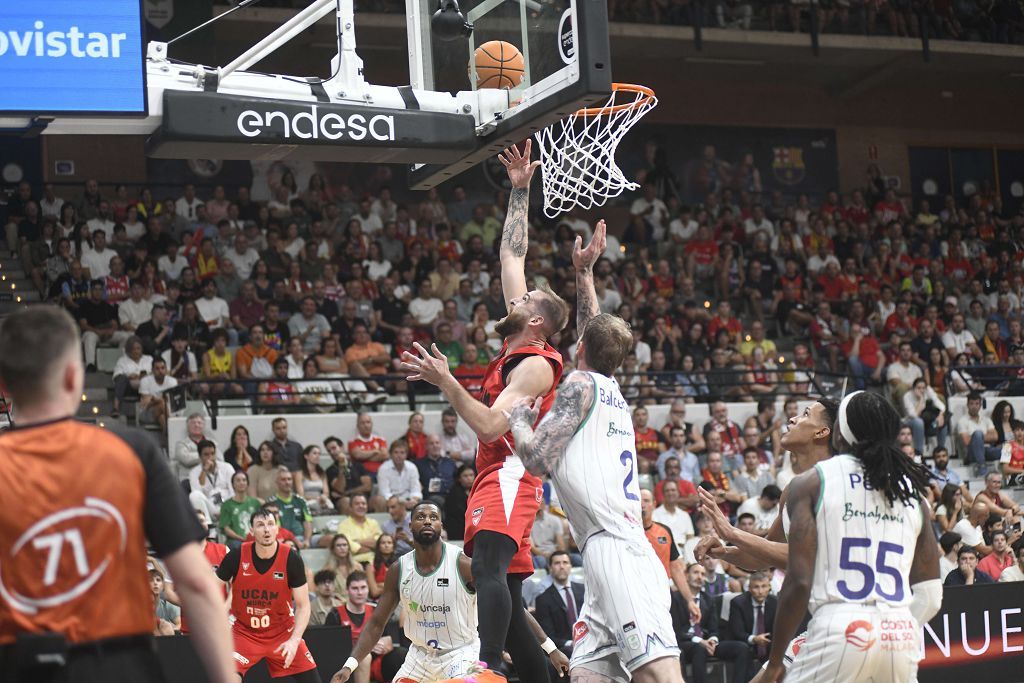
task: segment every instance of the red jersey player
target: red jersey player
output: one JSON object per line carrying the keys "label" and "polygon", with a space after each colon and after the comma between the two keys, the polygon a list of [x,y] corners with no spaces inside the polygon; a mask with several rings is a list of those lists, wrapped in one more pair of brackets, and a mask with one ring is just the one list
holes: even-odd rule
{"label": "red jersey player", "polygon": [[298,552],[288,545],[277,541],[278,524],[272,511],[262,508],[251,514],[251,525],[254,541],[243,543],[240,548],[229,552],[217,569],[217,575],[223,581],[231,583],[231,611],[236,670],[241,678],[262,659],[266,659],[271,678],[291,677],[299,683],[321,683],[315,663],[302,637],[311,613],[304,565]]}
{"label": "red jersey player", "polygon": [[521,601],[522,579],[533,572],[529,538],[534,518],[542,499],[541,480],[527,472],[516,453],[506,414],[520,397],[541,398],[540,420],[551,406],[562,371],[561,355],[545,340],[565,326],[570,307],[548,288],[527,290],[525,264],[528,242],[528,209],[530,180],[540,162],[530,162],[531,140],[526,142],[522,153],[514,146],[498,156],[507,171],[512,187],[499,251],[503,293],[508,303],[508,315],[497,323],[494,330],[505,337],[501,351],[488,367],[483,381],[482,402],[475,399],[451,374],[446,357],[433,345],[433,355],[418,344],[413,345],[419,355],[404,353],[402,368],[409,373],[409,380],[424,380],[440,388],[455,410],[476,433],[480,441],[477,453],[477,477],[467,505],[465,551],[471,558],[478,596],[478,612],[487,617],[479,621],[480,657],[490,669],[477,677],[480,683],[502,679],[493,672],[499,665],[506,640],[520,679],[536,683],[548,681],[547,663],[530,632]]}

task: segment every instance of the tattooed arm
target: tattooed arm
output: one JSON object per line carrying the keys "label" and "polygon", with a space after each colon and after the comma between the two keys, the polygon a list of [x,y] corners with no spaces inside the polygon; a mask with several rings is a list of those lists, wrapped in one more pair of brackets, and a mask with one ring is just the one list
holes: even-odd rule
{"label": "tattooed arm", "polygon": [[497,156],[507,170],[512,187],[499,250],[503,294],[507,303],[524,295],[527,291],[525,272],[525,263],[528,245],[528,226],[529,188],[534,171],[541,162],[530,162],[532,141],[527,139],[522,154],[514,145]]}
{"label": "tattooed arm", "polygon": [[606,225],[604,220],[599,220],[590,243],[586,249],[582,249],[582,237],[577,236],[572,256],[573,263],[576,270],[577,294],[577,322],[576,329],[578,337],[582,336],[586,324],[593,318],[601,313],[594,284],[593,265],[603,254],[606,244]]}
{"label": "tattooed arm", "polygon": [[549,471],[563,455],[576,430],[589,412],[595,398],[594,380],[585,373],[573,372],[557,391],[554,403],[539,425],[533,428],[539,413],[539,400],[520,399],[514,406],[508,419],[516,445],[516,452],[521,458],[527,470],[538,476]]}

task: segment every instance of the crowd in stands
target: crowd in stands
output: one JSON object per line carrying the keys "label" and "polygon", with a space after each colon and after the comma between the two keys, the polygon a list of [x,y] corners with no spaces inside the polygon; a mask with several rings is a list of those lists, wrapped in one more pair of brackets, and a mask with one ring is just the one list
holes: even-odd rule
{"label": "crowd in stands", "polygon": [[[401,202],[386,188],[329,187],[315,174],[303,188],[285,173],[268,203],[252,202],[248,189],[184,187],[179,197],[155,198],[150,190],[106,189],[89,180],[80,193],[21,184],[7,205],[6,238],[44,297],[65,307],[81,324],[85,362],[93,372],[99,346],[122,346],[112,379],[115,411],[138,395],[137,418],[165,427],[169,411],[162,394],[181,384],[196,396],[253,399],[258,410],[280,414],[268,435],[235,428],[227,445],[212,440],[201,415],[189,417],[187,437],[167,450],[195,505],[232,545],[245,540],[250,510],[264,503],[278,511],[285,542],[329,550],[326,567],[310,567],[319,607],[377,594],[389,561],[409,547],[408,510],[418,499],[435,499],[444,509],[447,538],[461,540],[476,445],[458,433],[455,413],[447,412],[435,433],[414,413],[403,438],[388,441],[374,433],[372,407],[391,394],[427,390],[398,373],[399,356],[415,342],[435,342],[469,390],[479,391],[479,376],[501,346],[493,326],[505,313],[496,255],[507,199],[472,200],[458,187]],[[911,207],[873,174],[865,187],[815,198],[752,191],[739,173],[714,167],[701,203],[684,205],[657,168],[639,169],[642,188],[619,208],[630,217],[610,230],[607,254],[594,268],[600,308],[630,321],[636,342],[618,377],[624,394],[633,406],[638,463],[652,502],[651,519],[667,527],[687,578],[713,597],[739,591],[761,607],[781,576],[756,575],[714,559],[696,564],[691,550],[712,525],[697,513],[697,486],[713,491],[724,514],[752,533],[764,533],[778,513],[779,493],[793,475],[779,443],[781,425],[799,409],[797,401],[823,394],[827,385],[887,392],[905,419],[900,443],[910,457],[931,459],[936,478],[933,500],[950,583],[1019,577],[1020,507],[1000,489],[1004,478],[1024,475],[1024,426],[1001,395],[1019,395],[1024,387],[1021,300],[1024,296],[1024,215],[1010,211],[987,186],[960,205],[952,197]],[[572,304],[575,298],[571,251],[576,236],[591,237],[587,218],[571,213],[554,222],[532,217],[527,269],[531,287],[546,283]],[[535,566],[552,572],[544,590],[581,560],[553,497],[534,524]],[[762,651],[755,617],[739,637],[723,624],[678,624],[693,663],[728,642],[740,642],[753,657]],[[361,409],[355,431],[312,444],[287,430],[289,413]],[[987,488],[973,496],[949,466],[950,456],[975,465]],[[576,337],[572,315],[568,328],[551,339],[571,367]],[[730,419],[728,402],[755,402],[757,412],[741,425]],[[686,420],[687,407],[708,402],[711,419],[700,427]],[[314,532],[314,514],[345,514],[337,529]],[[648,424],[648,407],[671,403],[667,424]],[[963,416],[947,410],[952,396],[967,398]]]}

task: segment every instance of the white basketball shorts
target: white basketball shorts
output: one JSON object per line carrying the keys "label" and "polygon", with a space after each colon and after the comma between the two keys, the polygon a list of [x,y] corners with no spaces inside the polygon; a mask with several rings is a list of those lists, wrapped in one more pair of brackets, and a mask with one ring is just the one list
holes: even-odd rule
{"label": "white basketball shorts", "polygon": [[574,648],[569,668],[582,666],[616,680],[628,681],[632,672],[650,662],[665,657],[679,657],[679,652],[670,614],[670,596],[666,572],[646,539],[634,542],[617,539],[606,533],[600,533],[588,539],[583,552],[586,592],[585,604],[573,629]]}
{"label": "white basketball shorts", "polygon": [[421,647],[414,644],[409,650],[405,661],[394,679],[394,683],[436,683],[448,679],[467,675],[471,673],[471,669],[479,660],[479,640],[462,647],[444,651]]}

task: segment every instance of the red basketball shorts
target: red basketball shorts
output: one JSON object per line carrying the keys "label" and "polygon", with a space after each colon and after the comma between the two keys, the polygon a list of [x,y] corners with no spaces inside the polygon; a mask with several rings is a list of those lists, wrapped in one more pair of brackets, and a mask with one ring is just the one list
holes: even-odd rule
{"label": "red basketball shorts", "polygon": [[300,641],[296,654],[288,668],[284,668],[284,655],[276,650],[287,638],[287,634],[282,635],[281,640],[270,641],[256,638],[245,631],[233,628],[234,658],[237,672],[243,677],[249,669],[259,663],[261,659],[266,659],[271,678],[281,678],[314,669],[316,665],[304,641]]}
{"label": "red basketball shorts", "polygon": [[479,476],[471,492],[467,505],[464,549],[467,555],[472,555],[473,536],[480,531],[492,531],[507,536],[517,543],[518,550],[511,560],[508,570],[508,574],[531,575],[534,570],[531,552],[530,535],[535,516],[543,500],[543,490],[540,480],[527,472],[518,457],[510,457],[502,465]]}

